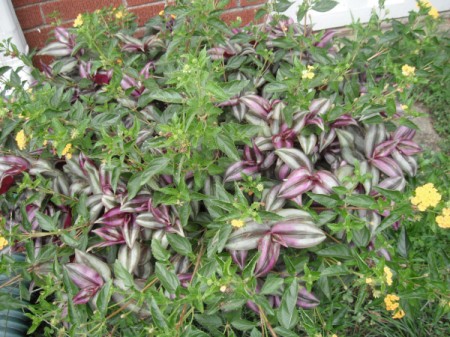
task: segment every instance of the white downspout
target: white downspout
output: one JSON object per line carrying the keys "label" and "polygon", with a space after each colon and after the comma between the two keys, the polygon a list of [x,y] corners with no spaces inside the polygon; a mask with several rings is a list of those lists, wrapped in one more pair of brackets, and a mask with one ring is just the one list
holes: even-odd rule
{"label": "white downspout", "polygon": [[[0,41],[2,41],[11,38],[11,43],[14,44],[21,53],[28,53],[29,49],[20,25],[16,16],[15,11],[10,0],[0,0]],[[31,69],[25,66],[21,60],[17,58],[13,58],[9,56],[6,57],[0,53],[0,67],[5,66],[9,66],[13,69],[16,69],[21,66],[24,68],[19,73],[20,78],[24,81],[27,81],[24,86],[28,86],[32,79],[31,74]],[[1,76],[9,79],[9,71]],[[3,85],[0,80],[0,91],[3,91]]]}

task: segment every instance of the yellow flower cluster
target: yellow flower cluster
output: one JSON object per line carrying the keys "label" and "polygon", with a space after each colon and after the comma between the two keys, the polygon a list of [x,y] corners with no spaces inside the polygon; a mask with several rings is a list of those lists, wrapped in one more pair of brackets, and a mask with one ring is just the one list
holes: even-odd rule
{"label": "yellow flower cluster", "polygon": [[428,14],[429,15],[435,19],[436,19],[439,17],[439,13],[436,8],[432,5],[430,1],[426,0],[419,0],[418,3],[419,7],[426,9],[429,9]]}
{"label": "yellow flower cluster", "polygon": [[417,206],[420,211],[425,211],[429,207],[434,207],[438,204],[441,199],[441,196],[437,190],[432,183],[428,183],[415,189],[415,197],[411,198],[411,203],[416,206]]}
{"label": "yellow flower cluster", "polygon": [[395,319],[400,319],[404,317],[405,316],[405,312],[399,307],[399,303],[398,302],[400,299],[397,295],[393,294],[388,294],[384,299],[385,304],[386,306],[386,310],[390,311],[394,311],[394,315],[392,317]]}
{"label": "yellow flower cluster", "polygon": [[393,275],[391,269],[389,267],[385,266],[384,269],[384,275],[386,282],[386,284],[390,286],[391,284],[392,286],[392,277]]}
{"label": "yellow flower cluster", "polygon": [[71,145],[70,143],[66,145],[62,152],[63,157],[65,154],[66,159],[71,159],[72,157],[72,152],[71,154],[72,147],[72,143]]}
{"label": "yellow flower cluster", "polygon": [[373,284],[373,282],[374,282],[372,278],[366,278],[365,281],[365,283],[369,285]]}
{"label": "yellow flower cluster", "polygon": [[398,302],[400,298],[397,295],[393,294],[389,294],[384,298],[384,302],[386,306],[386,310],[390,311],[394,311],[395,310],[399,307],[399,303]]}
{"label": "yellow flower cluster", "polygon": [[4,237],[0,236],[0,250],[1,250],[8,245],[8,242]]}
{"label": "yellow flower cluster", "polygon": [[405,316],[405,312],[401,309],[399,309],[392,317],[395,319],[400,319],[404,317]]}
{"label": "yellow flower cluster", "polygon": [[436,218],[436,222],[440,228],[450,228],[450,208],[444,208],[441,215],[437,216]]}
{"label": "yellow flower cluster", "polygon": [[118,19],[119,19],[123,18],[124,14],[123,11],[119,11],[115,13],[115,17]]}
{"label": "yellow flower cluster", "polygon": [[411,77],[414,76],[415,72],[415,67],[411,66],[410,66],[407,64],[406,64],[402,66],[402,74],[407,77]]}
{"label": "yellow flower cluster", "polygon": [[77,18],[74,20],[73,27],[78,28],[76,27],[81,27],[83,24],[83,19],[82,14],[78,14]]}
{"label": "yellow flower cluster", "polygon": [[315,77],[315,73],[313,72],[314,68],[314,66],[307,65],[307,69],[306,69],[302,71],[302,79],[313,79]]}
{"label": "yellow flower cluster", "polygon": [[24,150],[26,146],[27,142],[26,136],[24,130],[22,130],[18,132],[15,138],[17,145],[20,150]]}
{"label": "yellow flower cluster", "polygon": [[231,225],[236,228],[240,228],[244,226],[245,222],[239,219],[234,219],[231,221]]}

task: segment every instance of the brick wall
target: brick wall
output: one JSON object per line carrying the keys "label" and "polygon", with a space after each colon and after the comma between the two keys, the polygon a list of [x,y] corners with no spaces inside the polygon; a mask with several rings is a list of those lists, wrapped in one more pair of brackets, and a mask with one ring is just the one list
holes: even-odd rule
{"label": "brick wall", "polygon": [[[51,23],[55,21],[53,14],[57,14],[63,25],[69,27],[79,13],[91,11],[110,5],[116,6],[123,5],[127,7],[130,12],[134,13],[137,17],[140,27],[150,18],[156,15],[164,8],[166,1],[162,0],[12,0],[12,3],[15,8],[16,14],[24,32],[25,37],[31,49],[36,48],[42,48],[47,40],[52,29]],[[268,0],[231,0],[226,11],[223,15],[224,21],[234,21],[238,16],[242,18],[243,26],[253,20],[255,12]]]}

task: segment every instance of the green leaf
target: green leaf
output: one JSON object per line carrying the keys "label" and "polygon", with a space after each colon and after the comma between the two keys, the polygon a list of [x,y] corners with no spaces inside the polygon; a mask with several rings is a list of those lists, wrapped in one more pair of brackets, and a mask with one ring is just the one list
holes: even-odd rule
{"label": "green leaf", "polygon": [[364,226],[363,228],[355,230],[352,231],[352,242],[353,242],[359,247],[366,247],[370,240],[370,232],[368,228]]}
{"label": "green leaf", "polygon": [[277,292],[283,284],[285,280],[281,278],[272,274],[269,274],[260,292],[261,295],[267,295],[276,294]]}
{"label": "green leaf", "polygon": [[251,329],[255,327],[257,325],[256,323],[243,319],[239,318],[231,321],[231,325],[238,330],[242,331],[246,331]]}
{"label": "green leaf", "polygon": [[152,319],[156,326],[161,329],[165,329],[168,326],[164,316],[157,304],[154,297],[150,297],[150,311],[152,315]]}
{"label": "green leaf", "polygon": [[112,280],[110,279],[104,284],[98,294],[96,303],[97,307],[97,308],[102,315],[102,316],[106,316],[109,302],[112,294],[111,290]]}
{"label": "green leaf", "polygon": [[274,10],[277,12],[284,12],[290,8],[294,2],[292,0],[292,2],[288,0],[279,0],[274,3]]}
{"label": "green leaf", "polygon": [[313,4],[312,9],[319,12],[325,12],[329,11],[335,7],[338,3],[337,1],[329,0],[318,0]]}
{"label": "green leaf", "polygon": [[126,288],[134,288],[135,285],[133,277],[128,271],[121,263],[118,259],[114,263],[114,274],[116,278],[121,280]]}
{"label": "green leaf", "polygon": [[[230,97],[236,96],[236,95],[240,94],[241,91],[245,89],[245,87],[249,84],[250,80],[236,80],[234,81],[226,82],[222,84],[222,88],[226,94]],[[230,60],[227,64],[229,65]]]}
{"label": "green leaf", "polygon": [[169,165],[170,159],[165,157],[161,157],[151,160],[146,166],[148,167],[144,171],[137,174],[133,176],[128,183],[127,187],[128,191],[128,196],[129,200],[135,197],[138,192],[142,186],[149,182],[152,177],[161,172]]}
{"label": "green leaf", "polygon": [[233,227],[224,225],[220,228],[219,228],[213,238],[209,240],[207,248],[207,257],[210,258],[216,254],[217,253],[221,253],[231,233]]}
{"label": "green leaf", "polygon": [[358,207],[371,209],[376,208],[377,205],[375,201],[372,197],[365,195],[360,194],[358,195],[350,195],[346,197],[345,202],[348,204]]}
{"label": "green leaf", "polygon": [[281,306],[279,310],[277,310],[277,316],[278,320],[283,328],[288,329],[292,329],[298,321],[298,312],[296,309],[296,305],[298,294],[298,281],[294,278],[291,283],[289,287],[286,289],[284,294],[282,298]]}
{"label": "green leaf", "polygon": [[172,234],[168,233],[166,236],[172,248],[178,253],[185,256],[192,254],[192,249],[190,241],[188,239],[177,234]]}
{"label": "green leaf", "polygon": [[352,259],[353,257],[350,249],[347,245],[341,244],[335,244],[337,245],[332,245],[316,252],[317,255],[325,257],[330,257],[346,259]]}
{"label": "green leaf", "polygon": [[309,193],[308,191],[307,195],[313,200],[329,208],[335,208],[340,202],[340,200],[337,200],[332,197],[320,194]]}
{"label": "green leaf", "polygon": [[262,337],[262,335],[260,331],[255,327],[251,332],[250,337]]}
{"label": "green leaf", "polygon": [[409,241],[407,235],[405,228],[405,226],[402,226],[398,241],[397,246],[397,250],[400,255],[405,258],[409,257],[408,256]]}
{"label": "green leaf", "polygon": [[383,195],[387,197],[393,201],[400,202],[403,197],[404,194],[402,192],[393,190],[385,189],[375,186],[374,185],[373,189]]}
{"label": "green leaf", "polygon": [[267,93],[273,93],[286,92],[288,88],[288,85],[284,83],[276,82],[272,83],[270,83],[265,85],[264,90]]}
{"label": "green leaf", "polygon": [[279,336],[286,337],[299,337],[299,335],[290,330],[287,329],[283,327],[277,326],[279,327],[275,327],[274,330]]}
{"label": "green leaf", "polygon": [[179,281],[177,277],[174,272],[167,270],[165,266],[158,262],[156,262],[155,267],[155,273],[157,277],[165,289],[170,293],[175,293],[176,290],[179,285]]}
{"label": "green leaf", "polygon": [[340,275],[344,275],[349,273],[349,272],[348,268],[344,265],[340,264],[342,265],[334,265],[327,268],[326,268],[320,272],[320,276],[323,277],[335,276]]}
{"label": "green leaf", "polygon": [[155,239],[153,241],[152,239],[151,246],[152,254],[155,259],[159,261],[168,261],[170,257],[170,253],[164,248],[159,240]]}
{"label": "green leaf", "polygon": [[[36,212],[36,218],[41,229],[48,231],[56,231],[57,227],[55,222],[58,220],[56,219],[56,221],[52,218],[51,217],[40,212]],[[56,218],[57,218],[57,216],[55,217]]]}
{"label": "green leaf", "polygon": [[179,104],[183,103],[184,99],[181,95],[180,93],[173,89],[165,88],[167,89],[154,91],[149,93],[147,97],[152,100],[156,100],[167,103],[175,103]]}
{"label": "green leaf", "polygon": [[234,160],[238,161],[240,160],[240,156],[235,145],[233,140],[227,135],[222,133],[218,133],[217,136],[216,140],[220,150],[225,153],[228,157]]}

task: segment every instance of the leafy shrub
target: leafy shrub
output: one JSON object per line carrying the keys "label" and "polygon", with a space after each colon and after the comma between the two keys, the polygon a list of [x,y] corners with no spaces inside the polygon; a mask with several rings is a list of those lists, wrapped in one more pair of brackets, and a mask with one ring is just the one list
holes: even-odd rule
{"label": "leafy shrub", "polygon": [[[401,267],[409,253],[407,234],[418,208],[424,211],[435,233],[444,231],[435,225],[433,212],[442,212],[445,225],[444,199],[449,197],[428,184],[424,193],[418,190],[411,206],[409,184],[419,169],[415,156],[421,149],[413,140],[415,126],[403,105],[411,103],[414,84],[424,81],[424,73],[408,64],[382,59],[374,43],[380,37],[361,35],[354,39],[333,40],[333,32],[313,33],[306,27],[277,15],[258,26],[228,28],[220,19],[220,10],[226,4],[213,1],[182,1],[148,22],[146,35],[136,39],[133,17],[121,7],[78,16],[73,29],[55,28],[55,39],[39,53],[55,57],[53,63],[33,72],[35,83],[25,91],[15,73],[5,84],[14,94],[3,99],[0,168],[1,208],[8,250],[26,254],[27,263],[14,263],[3,254],[2,272],[12,266],[35,285],[31,293],[23,288],[25,298],[37,293],[37,303],[28,307],[33,322],[30,333],[39,328],[44,335],[219,336],[294,336],[305,331],[310,335],[350,330],[349,314],[357,322],[364,321],[363,307],[370,311],[374,304],[383,318],[413,321],[426,294],[414,296],[416,270]],[[439,275],[442,261],[432,260],[435,291],[428,288],[427,297],[447,301],[436,315],[436,322],[448,312],[448,298]],[[322,10],[323,0],[308,4]],[[308,8],[301,6],[298,15],[303,16]],[[433,249],[443,255],[444,245]]]}

